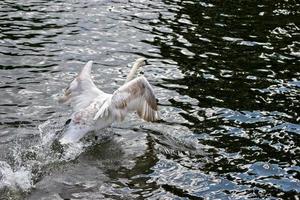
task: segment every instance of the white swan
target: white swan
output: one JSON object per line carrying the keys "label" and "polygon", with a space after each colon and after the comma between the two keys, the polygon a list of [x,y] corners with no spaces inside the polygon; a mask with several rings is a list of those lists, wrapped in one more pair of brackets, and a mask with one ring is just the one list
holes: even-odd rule
{"label": "white swan", "polygon": [[125,117],[127,113],[136,111],[141,118],[147,121],[154,121],[159,120],[158,110],[155,96],[153,92],[152,88],[146,78],[143,76],[133,79],[138,69],[146,64],[146,58],[138,58],[135,62],[127,77],[125,84],[118,89],[112,94],[108,94],[97,88],[91,78],[91,73],[92,61],[89,61],[83,68],[77,77],[73,80],[65,91],[64,95],[59,100],[60,102],[68,104],[72,107],[74,112],[71,117],[71,120],[65,132],[61,136],[59,140],[61,144],[74,143],[78,141],[90,131],[97,130],[110,126],[115,121],[122,121]]}

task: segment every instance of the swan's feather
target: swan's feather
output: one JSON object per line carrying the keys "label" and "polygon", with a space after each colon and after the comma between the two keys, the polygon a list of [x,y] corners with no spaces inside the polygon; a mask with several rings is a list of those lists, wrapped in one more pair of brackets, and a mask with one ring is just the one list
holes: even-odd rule
{"label": "swan's feather", "polygon": [[85,109],[76,112],[72,114],[70,125],[69,123],[65,132],[64,132],[59,140],[61,144],[72,143],[79,141],[85,134],[93,130],[93,126],[95,125],[93,120],[91,120],[92,116],[96,111],[96,110],[93,106],[89,106]]}
{"label": "swan's feather", "polygon": [[66,130],[62,135],[59,140],[60,143],[63,144],[73,143],[77,142],[89,132],[93,130],[93,128],[91,127],[80,124],[75,124],[75,123],[71,121],[71,122],[68,126]]}
{"label": "swan's feather", "polygon": [[91,104],[92,101],[97,97],[101,95],[105,95],[106,94],[99,89],[98,89],[91,78],[91,73],[92,61],[89,61],[83,68],[82,70],[76,78],[70,83],[69,87],[65,90],[65,94],[61,99],[60,97],[60,102],[71,105],[74,111],[78,111],[86,107]]}
{"label": "swan's feather", "polygon": [[126,83],[112,94],[105,93],[96,87],[91,78],[91,73],[92,61],[89,61],[83,68],[79,75],[74,79],[66,90],[64,96],[60,99],[62,103],[70,104],[74,111],[67,129],[62,135],[59,140],[62,143],[71,143],[79,141],[86,134],[91,131],[107,127],[111,125],[115,121],[121,121],[124,119],[128,112],[136,111],[141,118],[147,121],[154,121],[159,120],[157,102],[150,84],[144,77],[138,77]]}
{"label": "swan's feather", "polygon": [[97,113],[94,118],[94,120],[100,117],[106,117],[108,116],[112,117],[116,120],[121,121],[125,118],[126,114],[131,111],[137,111],[138,115],[143,119],[147,121],[154,121],[159,120],[159,116],[157,110],[157,106],[156,99],[154,95],[153,91],[148,81],[143,77],[138,77],[131,81],[130,81],[122,86],[117,90],[113,94],[110,99],[108,99]]}
{"label": "swan's feather", "polygon": [[103,103],[102,99],[97,98],[85,108],[80,110],[73,113],[71,117],[71,121],[66,130],[62,135],[60,139],[61,144],[62,143],[73,143],[78,141],[87,133],[95,129],[97,126],[101,128],[111,125],[111,121],[103,119],[100,123],[98,121],[94,121],[93,118],[97,112],[101,107]]}

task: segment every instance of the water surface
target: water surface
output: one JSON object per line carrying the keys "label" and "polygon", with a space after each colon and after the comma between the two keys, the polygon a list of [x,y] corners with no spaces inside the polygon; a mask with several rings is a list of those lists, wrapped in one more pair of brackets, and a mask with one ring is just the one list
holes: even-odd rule
{"label": "water surface", "polygon": [[[299,92],[300,84],[300,36],[299,16],[300,4],[296,1],[144,1],[68,0],[64,1],[32,0],[5,0],[0,2],[0,184],[0,199],[202,199],[296,199],[300,192],[299,160],[300,156]],[[71,147],[63,155],[50,146],[54,134],[62,129],[71,112],[70,108],[57,103],[57,97],[89,59],[94,61],[93,75],[96,85],[105,92],[111,93],[122,85],[133,61],[140,56],[148,58],[150,65],[142,70],[153,87],[159,101],[161,121],[156,123],[145,123],[133,114],[122,123],[96,133],[103,137],[96,141],[91,136]]]}

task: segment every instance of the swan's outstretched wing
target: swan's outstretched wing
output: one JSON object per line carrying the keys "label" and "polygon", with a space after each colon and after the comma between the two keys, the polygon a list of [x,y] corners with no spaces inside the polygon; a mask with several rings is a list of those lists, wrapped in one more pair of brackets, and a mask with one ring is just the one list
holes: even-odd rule
{"label": "swan's outstretched wing", "polygon": [[149,83],[145,77],[139,77],[125,84],[115,91],[110,99],[105,102],[101,108],[94,117],[94,121],[99,118],[107,118],[109,117],[119,121],[123,120],[128,112],[133,111],[137,111],[138,115],[143,119],[147,121],[154,121],[159,120],[158,109],[155,96],[151,87]]}
{"label": "swan's outstretched wing", "polygon": [[78,111],[86,107],[98,96],[104,94],[101,90],[96,87],[91,78],[91,73],[92,61],[89,61],[83,68],[82,70],[76,78],[71,82],[69,86],[65,91],[64,96],[59,99],[60,102],[71,105],[74,111]]}

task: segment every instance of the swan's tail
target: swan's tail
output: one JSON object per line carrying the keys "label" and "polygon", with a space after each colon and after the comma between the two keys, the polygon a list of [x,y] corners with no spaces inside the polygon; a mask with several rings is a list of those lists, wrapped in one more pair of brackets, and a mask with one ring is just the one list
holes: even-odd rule
{"label": "swan's tail", "polygon": [[146,58],[142,57],[142,58],[137,59],[133,65],[132,68],[127,76],[126,82],[128,82],[133,79],[136,74],[138,69],[143,66],[146,65]]}

